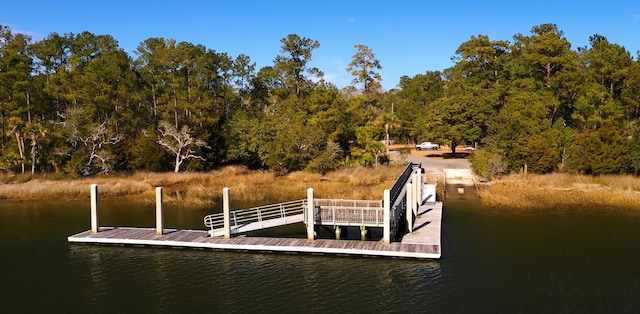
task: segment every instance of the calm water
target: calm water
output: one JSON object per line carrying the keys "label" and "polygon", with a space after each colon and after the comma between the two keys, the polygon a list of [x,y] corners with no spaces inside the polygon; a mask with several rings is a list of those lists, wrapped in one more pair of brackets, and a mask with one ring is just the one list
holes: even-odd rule
{"label": "calm water", "polygon": [[[66,236],[89,229],[89,203],[0,203],[0,308],[3,313],[29,312],[101,313],[122,312],[178,312],[237,313],[262,312],[297,313],[365,312],[372,313],[467,312],[640,312],[640,215],[628,212],[601,210],[564,210],[522,213],[505,210],[485,210],[472,200],[450,200],[446,206],[443,225],[443,258],[438,261],[425,261],[373,258],[219,252],[201,250],[77,245],[67,244]],[[126,204],[102,204],[100,225],[153,226],[154,212],[152,206],[134,208]],[[166,226],[187,229],[201,229],[201,218],[211,209],[186,209],[166,207]],[[295,226],[283,232],[304,232],[304,226]]]}

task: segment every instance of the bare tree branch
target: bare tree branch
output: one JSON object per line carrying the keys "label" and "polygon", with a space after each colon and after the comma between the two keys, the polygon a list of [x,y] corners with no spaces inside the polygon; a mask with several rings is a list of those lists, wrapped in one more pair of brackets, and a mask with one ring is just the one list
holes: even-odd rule
{"label": "bare tree branch", "polygon": [[86,137],[82,137],[79,133],[74,132],[74,136],[77,136],[77,140],[87,147],[89,152],[89,157],[82,172],[83,174],[88,175],[93,174],[93,167],[99,167],[101,173],[109,173],[111,170],[110,162],[113,158],[112,154],[103,147],[109,145],[114,145],[121,141],[121,137],[118,135],[113,135],[107,126],[106,122],[104,122],[98,126],[93,128]]}
{"label": "bare tree branch", "polygon": [[158,129],[161,135],[157,142],[159,144],[168,150],[176,156],[175,163],[174,172],[179,172],[180,167],[184,160],[191,159],[199,159],[205,161],[203,157],[199,155],[196,155],[196,151],[191,148],[195,147],[203,147],[210,148],[207,143],[201,140],[194,139],[188,126],[184,126],[179,130],[170,124],[166,123],[162,123]]}

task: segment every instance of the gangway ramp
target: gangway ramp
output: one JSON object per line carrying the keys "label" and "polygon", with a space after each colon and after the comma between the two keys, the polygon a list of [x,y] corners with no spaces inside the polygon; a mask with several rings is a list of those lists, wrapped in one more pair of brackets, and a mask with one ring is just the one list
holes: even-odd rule
{"label": "gangway ramp", "polygon": [[[280,203],[244,209],[234,210],[230,211],[231,230],[231,234],[237,234],[295,223],[299,223],[304,221],[304,211],[306,204],[306,200],[297,200]],[[215,213],[204,217],[204,225],[209,228],[208,232],[209,236],[215,237],[224,235],[224,213]]]}

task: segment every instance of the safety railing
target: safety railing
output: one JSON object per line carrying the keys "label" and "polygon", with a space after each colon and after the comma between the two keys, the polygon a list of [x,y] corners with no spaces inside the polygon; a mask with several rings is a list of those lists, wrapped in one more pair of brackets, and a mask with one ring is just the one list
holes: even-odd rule
{"label": "safety railing", "polygon": [[411,176],[412,172],[415,167],[420,167],[420,164],[409,163],[398,178],[396,180],[392,186],[390,190],[391,204],[394,204]]}
{"label": "safety railing", "polygon": [[[332,199],[313,199],[313,213],[308,213],[307,206],[307,200],[303,199],[275,204],[230,211],[230,226],[233,232],[244,232],[238,228],[251,224],[297,215],[303,215],[303,221],[307,222],[309,214],[313,215],[315,224],[319,225],[364,226],[380,227],[384,226],[384,209],[382,200],[354,200]],[[421,166],[418,164],[409,164],[394,183],[390,191],[390,211],[392,229],[406,206],[406,184],[415,168]],[[224,228],[224,213],[215,213],[204,217],[204,225],[212,230]],[[243,230],[249,229],[247,226]]]}
{"label": "safety railing", "polygon": [[370,226],[383,226],[383,209],[381,201],[371,200],[350,200],[328,199],[314,199],[315,217],[315,224],[324,225],[347,225]]}
{"label": "safety railing", "polygon": [[[303,214],[306,206],[306,200],[297,200],[286,202],[244,209],[234,210],[230,211],[230,216],[231,228],[235,228],[252,223],[260,222],[297,215]],[[204,216],[204,225],[212,230],[222,228],[224,228],[224,213],[216,213]]]}

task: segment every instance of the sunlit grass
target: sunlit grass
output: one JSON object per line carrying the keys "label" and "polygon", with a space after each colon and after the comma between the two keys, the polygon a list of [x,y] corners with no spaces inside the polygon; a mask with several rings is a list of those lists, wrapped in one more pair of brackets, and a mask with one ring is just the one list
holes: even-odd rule
{"label": "sunlit grass", "polygon": [[260,204],[306,198],[306,189],[314,188],[315,197],[322,198],[366,199],[381,199],[384,189],[388,189],[405,166],[394,166],[370,168],[360,167],[340,170],[323,175],[304,171],[291,173],[282,177],[276,177],[272,171],[252,171],[240,166],[229,166],[219,170],[205,173],[186,172],[182,173],[157,173],[141,172],[130,175],[100,177],[77,179],[64,179],[60,177],[48,175],[0,175],[0,199],[25,200],[46,200],[51,199],[78,200],[89,199],[90,191],[89,186],[94,183],[99,184],[100,199],[123,198],[135,202],[154,203],[155,187],[163,187],[165,203],[192,206],[211,204],[222,198],[222,188],[230,187],[232,199],[245,204]]}
{"label": "sunlit grass", "polygon": [[596,177],[572,174],[558,174],[536,175],[530,174],[526,175],[513,175],[502,178],[481,189],[478,193],[483,203],[487,205],[518,209],[533,209],[556,208],[564,206],[590,206],[613,208],[640,208],[640,178],[628,175],[612,176],[600,176]]}

